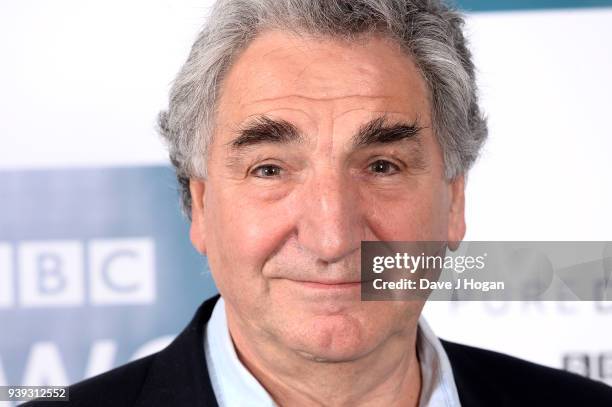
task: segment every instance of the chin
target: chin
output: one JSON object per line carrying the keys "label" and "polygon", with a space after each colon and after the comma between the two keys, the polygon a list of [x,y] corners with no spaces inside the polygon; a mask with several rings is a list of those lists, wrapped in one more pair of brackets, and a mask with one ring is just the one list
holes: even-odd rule
{"label": "chin", "polygon": [[300,355],[312,361],[336,363],[353,361],[369,354],[383,338],[379,335],[372,335],[372,329],[368,329],[355,317],[348,315],[328,315],[324,316],[311,317],[309,322],[293,329],[286,337],[291,343],[287,344]]}

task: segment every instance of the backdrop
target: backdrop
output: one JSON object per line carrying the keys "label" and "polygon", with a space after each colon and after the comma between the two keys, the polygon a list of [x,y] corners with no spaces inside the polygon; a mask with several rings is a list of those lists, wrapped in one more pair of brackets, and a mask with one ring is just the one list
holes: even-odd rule
{"label": "backdrop", "polygon": [[[179,68],[211,4],[205,1],[173,1],[3,0],[0,11],[0,384],[67,385],[163,347],[189,320],[199,303],[216,292],[205,261],[188,243],[188,224],[180,217],[176,184],[165,150],[154,130],[156,113],[166,106],[170,82]],[[468,12],[467,28],[478,69],[482,101],[490,122],[490,139],[469,178],[467,194],[468,240],[612,240],[612,120],[612,48],[612,1],[470,1],[459,2]],[[612,384],[612,302],[428,303],[425,314],[436,332],[446,339],[502,351],[554,367],[566,368]]]}

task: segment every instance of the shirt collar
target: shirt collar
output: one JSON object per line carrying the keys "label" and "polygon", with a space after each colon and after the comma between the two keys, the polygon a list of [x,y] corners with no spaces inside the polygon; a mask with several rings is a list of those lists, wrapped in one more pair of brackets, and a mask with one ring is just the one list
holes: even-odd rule
{"label": "shirt collar", "polygon": [[[247,369],[238,358],[228,330],[224,301],[222,296],[215,305],[204,336],[204,345],[207,365],[214,392],[220,407],[228,407],[246,405],[257,407],[275,407],[274,401],[263,387]],[[455,384],[449,359],[440,341],[422,316],[419,320],[417,335],[417,349],[419,361],[421,367],[422,383],[419,407],[455,407],[460,406],[457,388]]]}
{"label": "shirt collar", "polygon": [[417,338],[417,349],[419,361],[421,369],[422,383],[419,407],[458,407],[461,405],[450,362],[439,338],[436,336],[423,316],[421,316],[418,323]]}

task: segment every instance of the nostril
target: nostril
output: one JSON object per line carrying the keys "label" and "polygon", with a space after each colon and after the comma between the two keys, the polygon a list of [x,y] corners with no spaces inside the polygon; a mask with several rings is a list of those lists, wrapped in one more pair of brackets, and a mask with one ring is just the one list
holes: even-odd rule
{"label": "nostril", "polygon": [[358,242],[358,246],[356,248],[353,241],[341,246],[337,246],[333,248],[329,247],[322,247],[317,254],[319,263],[324,266],[332,265],[340,262],[344,260],[354,254],[354,252],[360,249],[360,242]]}

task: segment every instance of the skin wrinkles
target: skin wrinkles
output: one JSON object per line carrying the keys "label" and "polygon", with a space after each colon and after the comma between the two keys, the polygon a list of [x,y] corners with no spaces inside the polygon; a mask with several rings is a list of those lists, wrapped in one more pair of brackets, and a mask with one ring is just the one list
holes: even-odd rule
{"label": "skin wrinkles", "polygon": [[[415,349],[416,326],[423,304],[418,302],[361,302],[359,286],[338,286],[360,279],[360,241],[365,240],[461,240],[465,231],[463,216],[463,179],[445,181],[441,150],[433,134],[426,86],[411,59],[384,40],[374,38],[351,46],[335,41],[311,40],[277,32],[260,34],[235,62],[225,78],[218,107],[217,130],[209,151],[207,180],[191,179],[190,188],[193,200],[191,234],[193,245],[207,257],[215,282],[225,300],[229,329],[240,359],[280,405],[417,405],[420,388],[420,371]],[[262,115],[287,122],[300,131],[303,143],[255,143],[236,153],[230,143],[246,122]],[[355,148],[354,136],[367,122],[383,116],[390,123],[416,123],[420,129],[416,138]],[[417,148],[423,154],[423,170],[409,160]],[[263,176],[255,169],[273,164],[273,176]],[[382,174],[372,169],[377,159],[385,162]],[[308,53],[295,52],[294,46],[308,47]]]}
{"label": "skin wrinkles", "polygon": [[381,95],[373,97],[368,95],[358,94],[354,94],[339,96],[331,96],[327,97],[323,96],[315,97],[296,94],[291,94],[270,98],[265,98],[256,100],[242,105],[246,107],[252,104],[256,104],[268,102],[275,102],[284,99],[298,98],[314,102],[320,101],[321,102],[327,102],[340,101],[348,99],[360,98],[381,99],[390,99],[392,96]]}

